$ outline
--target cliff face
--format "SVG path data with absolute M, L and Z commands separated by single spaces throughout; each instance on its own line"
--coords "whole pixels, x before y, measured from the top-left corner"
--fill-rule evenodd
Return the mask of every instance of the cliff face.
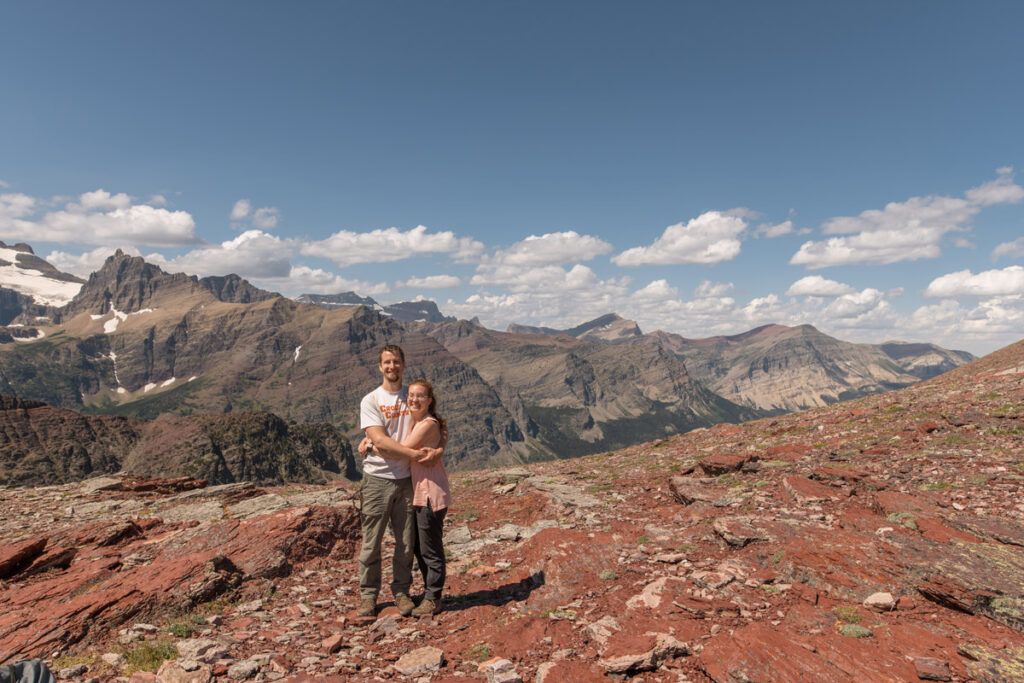
M 740 335 L 691 340 L 662 333 L 652 336 L 651 341 L 671 351 L 681 358 L 693 375 L 715 392 L 740 404 L 772 412 L 787 412 L 825 405 L 840 400 L 910 385 L 920 379 L 906 371 L 892 358 L 873 345 L 848 343 L 828 336 L 808 325 L 793 327 L 775 325 L 756 329 Z
M 0 400 L 0 482 L 16 485 L 41 485 L 63 483 L 118 471 L 125 453 L 137 443 L 140 435 L 138 421 L 116 416 L 87 416 L 49 406 L 44 403 L 2 396 Z
M 167 477 L 192 476 L 220 484 L 244 480 L 261 483 L 320 482 L 340 477 L 356 478 L 357 472 L 353 452 L 345 436 L 327 424 L 291 424 L 272 414 L 260 413 L 185 417 L 168 415 L 153 422 L 118 416 L 84 415 L 38 402 L 0 395 L 0 480 L 15 485 L 43 485 L 64 483 L 121 471 L 134 475 Z
M 655 346 L 625 346 L 577 339 L 564 335 L 539 335 L 492 331 L 465 321 L 451 323 L 417 325 L 415 329 L 433 337 L 460 360 L 472 366 L 489 385 L 497 388 L 506 409 L 514 418 L 519 431 L 529 437 L 524 443 L 525 458 L 568 457 L 620 447 L 644 438 L 653 438 L 725 421 L 735 421 L 757 415 L 721 398 L 691 379 L 684 364 L 673 355 Z

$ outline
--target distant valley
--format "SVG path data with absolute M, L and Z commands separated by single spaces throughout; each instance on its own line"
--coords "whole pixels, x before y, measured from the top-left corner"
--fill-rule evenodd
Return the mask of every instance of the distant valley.
M 400 343 L 408 354 L 407 379 L 424 376 L 436 384 L 443 414 L 450 420 L 453 439 L 446 457 L 453 469 L 515 464 L 602 452 L 722 422 L 737 422 L 901 387 L 952 369 L 974 358 L 925 343 L 852 344 L 828 336 L 809 326 L 767 326 L 736 336 L 692 340 L 659 331 L 644 334 L 635 323 L 612 314 L 564 331 L 514 325 L 504 332 L 445 316 L 432 301 L 415 301 L 384 306 L 357 294 L 305 295 L 294 300 L 257 288 L 234 275 L 202 278 L 167 273 L 140 258 L 117 252 L 83 284 L 51 267 L 24 245 L 0 245 L 0 394 L 85 414 L 155 420 L 162 417 L 270 413 L 289 424 L 323 424 L 353 440 L 359 435 L 356 412 L 359 398 L 379 382 L 375 351 L 386 343 Z M 9 461 L 9 445 L 0 447 L 0 460 Z

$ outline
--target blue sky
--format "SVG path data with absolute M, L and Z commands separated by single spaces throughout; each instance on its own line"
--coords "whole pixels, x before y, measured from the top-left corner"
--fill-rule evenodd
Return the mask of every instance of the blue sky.
M 1024 169 L 1021 2 L 720 2 L 466 2 L 348 3 L 8 3 L 0 17 L 0 241 L 25 242 L 58 267 L 87 276 L 117 247 L 171 270 L 206 275 L 233 272 L 281 293 L 357 291 L 385 302 L 430 297 L 447 313 L 503 329 L 510 322 L 568 327 L 612 310 L 638 321 L 645 332 L 658 328 L 693 337 L 739 332 L 767 322 L 810 323 L 841 338 L 859 341 L 924 340 L 983 353 L 1024 337 L 1024 191 L 1014 175 Z

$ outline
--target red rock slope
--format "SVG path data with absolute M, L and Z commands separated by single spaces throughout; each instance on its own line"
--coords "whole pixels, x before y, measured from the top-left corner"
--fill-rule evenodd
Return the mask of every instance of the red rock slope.
M 632 677 L 646 681 L 1024 681 L 1024 342 L 945 375 L 900 391 L 744 425 L 724 425 L 601 456 L 457 475 L 445 539 L 451 556 L 446 610 L 434 618 L 402 619 L 388 601 L 375 621 L 355 619 L 357 522 L 346 487 L 298 487 L 258 490 L 237 485 L 180 492 L 134 491 L 129 481 L 58 487 L 2 491 L 4 551 L 0 552 L 0 659 L 41 655 L 67 674 L 109 680 L 126 673 L 140 647 L 167 642 L 179 653 L 161 668 L 160 680 L 372 680 L 376 679 L 585 681 Z

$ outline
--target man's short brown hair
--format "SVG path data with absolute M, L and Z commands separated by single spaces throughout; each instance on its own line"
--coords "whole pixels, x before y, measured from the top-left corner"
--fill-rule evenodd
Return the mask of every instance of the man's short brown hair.
M 378 363 L 382 362 L 384 353 L 390 353 L 399 357 L 404 366 L 405 361 L 404 352 L 400 346 L 392 344 L 393 345 L 388 345 L 380 349 L 378 359 Z

